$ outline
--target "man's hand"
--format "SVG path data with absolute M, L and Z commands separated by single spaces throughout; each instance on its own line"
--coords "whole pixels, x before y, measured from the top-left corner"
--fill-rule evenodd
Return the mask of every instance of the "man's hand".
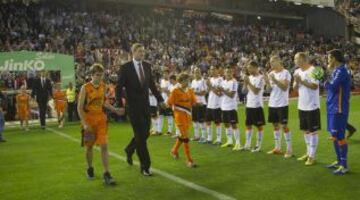
M 250 76 L 245 75 L 244 78 L 244 83 L 247 84 L 250 82 L 249 77 Z
M 162 102 L 158 105 L 163 109 L 169 108 L 168 107 L 168 105 L 164 102 Z
M 199 106 L 203 106 L 204 104 L 201 102 L 196 103 L 195 105 Z
M 294 77 L 295 82 L 300 83 L 301 83 L 301 77 L 297 74 L 295 74 Z
M 83 125 L 84 131 L 84 132 L 91 133 L 93 133 L 93 130 L 89 125 L 85 124 Z
M 275 79 L 275 75 L 273 74 L 271 74 L 269 78 L 271 79 L 269 80 L 272 80 L 274 82 L 278 81 Z
M 269 77 L 268 73 L 264 73 L 263 77 L 264 77 L 265 82 L 269 82 Z
M 123 116 L 125 113 L 125 108 L 117 108 L 115 111 L 116 114 L 120 116 Z
M 210 86 L 211 84 L 209 77 L 207 80 L 206 78 L 206 82 L 207 86 Z

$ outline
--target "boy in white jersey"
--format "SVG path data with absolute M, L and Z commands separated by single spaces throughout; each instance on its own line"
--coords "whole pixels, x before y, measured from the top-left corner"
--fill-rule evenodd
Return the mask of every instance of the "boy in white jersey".
M 207 85 L 209 92 L 208 101 L 206 111 L 206 115 L 205 119 L 207 128 L 207 132 L 208 138 L 212 138 L 212 126 L 211 122 L 214 122 L 216 126 L 216 140 L 213 144 L 217 145 L 221 145 L 221 111 L 220 107 L 221 103 L 221 98 L 222 94 L 220 88 L 223 81 L 223 79 L 219 74 L 219 69 L 218 69 L 213 66 L 212 66 L 209 71 L 209 79 L 207 79 Z
M 173 114 L 171 108 L 160 108 L 159 111 L 159 116 L 160 114 L 159 121 L 160 121 L 158 125 L 160 128 L 158 129 L 162 130 L 164 118 L 166 117 L 167 119 L 168 124 L 167 131 L 166 135 L 170 135 L 172 134 L 173 122 Z M 170 91 L 169 89 L 171 85 L 170 83 L 169 76 L 169 72 L 166 70 L 164 70 L 163 73 L 163 77 L 160 82 L 160 86 L 161 94 L 164 100 L 165 103 L 170 93 Z
M 284 67 L 281 60 L 279 56 L 272 56 L 270 59 L 270 65 L 272 70 L 269 74 L 264 76 L 266 84 L 271 87 L 271 91 L 269 101 L 269 109 L 268 122 L 272 123 L 274 128 L 274 132 L 275 148 L 267 153 L 270 154 L 282 154 L 281 149 L 281 135 L 280 128 L 282 127 L 284 134 L 287 146 L 287 150 L 284 156 L 286 158 L 290 158 L 293 156 L 292 149 L 291 133 L 287 125 L 288 123 L 288 114 L 289 94 L 289 90 L 291 79 L 291 74 Z
M 224 124 L 226 130 L 227 142 L 220 147 L 231 147 L 233 144 L 232 134 L 235 138 L 235 145 L 233 149 L 234 151 L 238 151 L 243 149 L 240 144 L 240 135 L 239 131 L 237 127 L 238 120 L 237 111 L 237 96 L 238 84 L 237 80 L 233 76 L 233 71 L 228 67 L 225 71 L 225 79 L 222 83 L 221 87 L 221 91 L 223 95 L 221 102 L 222 120 Z
M 210 143 L 212 142 L 212 138 L 206 138 L 205 118 L 206 106 L 206 100 L 205 96 L 207 91 L 207 88 L 205 80 L 201 77 L 201 73 L 200 68 L 198 68 L 198 67 L 194 69 L 194 78 L 191 83 L 191 88 L 194 92 L 196 96 L 197 104 L 195 104 L 192 108 L 192 117 L 194 133 L 194 141 L 198 141 L 202 143 L 206 143 L 206 140 L 210 141 Z M 201 129 L 201 138 L 199 135 L 199 129 Z
M 151 135 L 162 135 L 161 130 L 161 126 L 159 125 L 160 123 L 158 115 L 158 104 L 157 100 L 153 94 L 152 93 L 150 89 L 149 91 L 149 97 L 150 109 L 150 113 L 151 117 L 152 125 Z
M 299 67 L 294 73 L 294 88 L 298 89 L 299 97 L 298 101 L 298 105 L 300 124 L 300 128 L 304 133 L 304 137 L 307 149 L 306 154 L 297 159 L 300 161 L 306 161 L 305 165 L 309 166 L 315 164 L 315 156 L 319 140 L 317 131 L 321 129 L 320 110 L 319 82 L 319 81 L 312 77 L 313 70 L 315 70 L 315 67 L 309 64 L 309 59 L 305 52 L 300 52 L 295 55 L 294 59 L 295 65 Z
M 248 71 L 250 76 L 245 75 L 244 80 L 244 86 L 248 91 L 246 101 L 246 119 L 245 123 L 246 127 L 246 143 L 244 147 L 245 150 L 251 150 L 252 126 L 256 126 L 258 130 L 257 140 L 256 145 L 252 152 L 258 152 L 261 150 L 261 146 L 263 137 L 263 127 L 265 124 L 265 119 L 263 109 L 263 95 L 265 82 L 262 75 L 259 72 L 259 66 L 255 61 L 251 61 L 247 66 Z

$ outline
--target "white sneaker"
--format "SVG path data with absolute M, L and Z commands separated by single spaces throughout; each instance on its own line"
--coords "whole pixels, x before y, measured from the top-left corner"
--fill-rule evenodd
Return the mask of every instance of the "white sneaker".
M 243 146 L 242 148 L 240 144 L 236 144 L 232 150 L 235 151 L 239 151 L 244 150 Z
M 221 148 L 232 147 L 233 145 L 233 143 L 230 143 L 228 142 L 226 143 L 222 145 L 221 144 Z
M 261 151 L 261 147 L 256 147 L 251 151 L 252 153 L 259 152 Z
M 245 145 L 244 150 L 249 151 L 251 150 L 251 147 L 249 145 Z

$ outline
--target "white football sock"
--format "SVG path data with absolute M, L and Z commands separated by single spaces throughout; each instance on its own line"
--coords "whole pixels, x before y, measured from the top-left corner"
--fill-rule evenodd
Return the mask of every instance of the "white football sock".
M 176 136 L 180 136 L 180 132 L 178 128 L 176 126 L 175 134 Z
M 216 140 L 217 142 L 221 142 L 221 137 L 222 133 L 221 130 L 221 126 L 219 125 L 220 126 L 216 126 Z
M 237 145 L 240 144 L 240 133 L 238 129 L 233 129 L 233 130 L 235 141 Z
M 292 153 L 292 147 L 291 132 L 289 131 L 287 132 L 285 132 L 284 135 L 287 147 L 287 152 Z
M 156 123 L 156 119 L 152 118 L 151 117 L 152 126 L 152 130 L 156 131 L 157 124 Z
M 167 117 L 168 121 L 168 132 L 172 132 L 173 126 L 173 117 L 171 116 L 169 116 Z
M 249 147 L 247 148 L 251 147 L 252 133 L 252 129 L 250 129 L 248 130 L 247 128 L 246 133 L 246 142 L 245 147 Z
M 310 154 L 310 143 L 311 135 L 309 134 L 304 134 L 304 138 L 306 145 L 307 153 L 305 154 L 309 156 Z
M 204 130 L 205 128 L 206 127 L 207 139 L 207 141 L 212 141 L 213 137 L 212 128 L 211 126 L 207 126 L 207 128 L 205 124 L 204 122 L 203 124 Z
M 197 122 L 193 122 L 194 136 L 195 138 L 199 138 L 199 123 Z
M 232 135 L 232 128 L 226 128 L 227 143 L 232 144 L 233 144 Z
M 159 123 L 158 125 L 160 130 L 162 130 L 163 127 L 163 121 L 165 121 L 163 120 L 164 119 L 163 115 L 161 115 L 159 116 Z M 160 132 L 161 132 L 161 131 Z
M 261 130 L 262 131 L 258 131 L 257 138 L 256 147 L 261 148 L 263 137 L 263 131 Z
M 274 133 L 275 147 L 275 149 L 280 150 L 281 148 L 281 134 L 279 130 L 275 130 Z
M 157 126 L 157 132 L 161 133 L 162 131 L 162 125 L 161 121 L 163 121 L 159 118 L 161 117 L 157 118 L 157 124 L 156 122 Z
M 310 142 L 310 155 L 308 155 L 312 158 L 315 158 L 317 148 L 319 139 L 318 135 L 315 131 L 312 135 L 311 133 Z

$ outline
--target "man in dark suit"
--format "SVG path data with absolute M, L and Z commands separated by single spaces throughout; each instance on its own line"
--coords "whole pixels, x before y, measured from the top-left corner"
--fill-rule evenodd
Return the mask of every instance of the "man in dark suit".
M 134 132 L 134 136 L 128 145 L 125 149 L 128 164 L 132 166 L 132 156 L 135 150 L 139 158 L 141 166 L 140 167 L 141 173 L 145 176 L 151 176 L 152 174 L 149 169 L 151 164 L 150 157 L 147 146 L 147 139 L 149 135 L 151 120 L 150 116 L 149 93 L 149 88 L 162 107 L 165 106 L 163 98 L 155 85 L 154 78 L 151 72 L 151 65 L 148 63 L 143 61 L 145 53 L 144 46 L 140 44 L 136 43 L 131 48 L 133 59 L 122 66 L 118 74 L 118 81 L 116 94 L 117 100 L 121 107 L 121 90 L 125 87 L 128 106 L 128 115 Z
M 40 71 L 40 77 L 37 79 L 35 79 L 33 85 L 31 95 L 33 99 L 35 97 L 38 104 L 39 110 L 41 128 L 45 130 L 45 124 L 46 124 L 45 120 L 48 103 L 49 99 L 52 98 L 52 87 L 50 79 L 47 78 L 47 74 L 45 70 Z

